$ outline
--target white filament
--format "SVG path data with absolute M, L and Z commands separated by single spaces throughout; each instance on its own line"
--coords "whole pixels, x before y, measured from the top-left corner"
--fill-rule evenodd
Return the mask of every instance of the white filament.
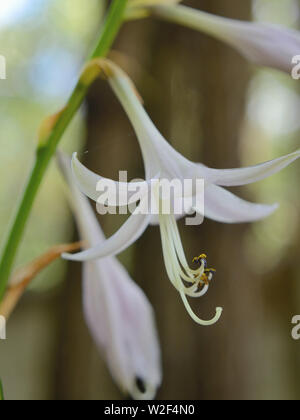
M 197 323 L 203 326 L 207 326 L 215 324 L 219 319 L 222 313 L 222 308 L 217 308 L 215 317 L 209 321 L 205 321 L 199 318 L 193 311 L 186 296 L 195 298 L 204 296 L 210 287 L 204 283 L 201 278 L 205 271 L 204 262 L 202 262 L 199 268 L 195 270 L 189 267 L 186 259 L 176 221 L 174 215 L 164 215 L 160 214 L 159 218 L 160 222 L 160 228 L 162 243 L 163 254 L 166 268 L 169 279 L 180 295 L 187 311 L 193 320 Z M 185 283 L 192 284 L 188 288 Z M 203 286 L 201 290 L 198 289 Z

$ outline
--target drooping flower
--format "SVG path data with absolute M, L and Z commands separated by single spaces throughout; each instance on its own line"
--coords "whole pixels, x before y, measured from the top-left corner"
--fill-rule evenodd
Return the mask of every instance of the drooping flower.
M 104 355 L 112 375 L 123 392 L 128 393 L 135 399 L 153 399 L 161 382 L 160 350 L 152 307 L 143 292 L 131 278 L 123 266 L 113 257 L 106 258 L 85 262 L 83 266 L 83 297 L 85 318 L 91 333 L 97 345 Z M 105 238 L 92 208 L 88 200 L 78 189 L 74 181 L 71 169 L 71 159 L 59 152 L 58 157 L 59 165 L 69 186 L 70 200 L 81 238 L 92 247 L 105 242 Z M 142 384 L 145 389 L 140 389 Z
M 180 5 L 155 5 L 147 8 L 147 10 L 160 18 L 203 32 L 216 38 L 226 43 L 235 48 L 250 61 L 256 64 L 263 66 L 271 67 L 291 74 L 293 63 L 293 57 L 300 55 L 300 35 L 299 31 L 293 30 L 280 25 L 242 21 L 222 17 L 207 13 L 203 11 Z
M 217 308 L 215 317 L 209 321 L 203 321 L 193 312 L 187 298 L 203 296 L 208 290 L 213 271 L 207 267 L 206 255 L 202 255 L 194 261 L 199 264 L 197 268 L 191 268 L 186 259 L 175 218 L 174 208 L 178 207 L 176 201 L 192 203 L 184 207 L 184 213 L 189 214 L 193 211 L 214 220 L 225 223 L 235 223 L 256 221 L 266 217 L 273 213 L 277 205 L 254 204 L 243 200 L 221 187 L 245 185 L 265 178 L 281 170 L 300 157 L 300 150 L 272 161 L 248 168 L 221 170 L 214 169 L 189 161 L 175 150 L 161 135 L 147 114 L 139 100 L 134 87 L 127 75 L 111 62 L 102 60 L 101 66 L 113 90 L 122 104 L 136 132 L 141 148 L 145 165 L 146 181 L 140 183 L 140 191 L 146 195 L 147 187 L 153 180 L 153 190 L 157 189 L 157 180 L 179 180 L 183 183 L 187 180 L 205 180 L 205 208 L 202 207 L 202 190 L 198 198 L 197 191 L 193 187 L 183 191 L 182 196 L 176 195 L 173 199 L 170 214 L 166 214 L 161 211 L 161 197 L 158 198 L 158 220 L 160 227 L 164 260 L 170 281 L 179 293 L 190 316 L 201 325 L 210 325 L 218 321 L 222 312 L 222 308 Z M 65 254 L 65 258 L 78 261 L 86 261 L 117 254 L 123 251 L 140 237 L 149 224 L 156 221 L 150 209 L 146 212 L 141 208 L 148 202 L 139 196 L 135 197 L 129 194 L 126 201 L 125 190 L 131 191 L 132 184 L 120 183 L 110 180 L 120 192 L 119 197 L 121 204 L 130 203 L 134 200 L 140 202 L 134 212 L 115 234 L 105 241 L 81 253 L 73 255 Z M 72 162 L 73 171 L 80 190 L 96 202 L 99 197 L 98 185 L 105 179 L 90 171 L 79 162 L 75 153 Z

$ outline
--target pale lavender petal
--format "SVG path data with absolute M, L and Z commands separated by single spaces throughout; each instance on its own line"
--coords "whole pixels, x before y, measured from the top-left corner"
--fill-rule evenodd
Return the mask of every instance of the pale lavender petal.
M 72 167 L 73 173 L 79 188 L 86 196 L 97 202 L 99 201 L 101 193 L 99 188 L 101 187 L 101 191 L 105 191 L 105 188 L 109 188 L 111 192 L 108 199 L 107 206 L 110 207 L 125 206 L 128 204 L 136 202 L 146 193 L 149 187 L 149 183 L 145 181 L 126 183 L 128 182 L 119 182 L 99 176 L 87 168 L 79 161 L 76 153 L 74 153 L 72 160 Z M 139 193 L 140 197 L 136 194 Z
M 300 54 L 300 32 L 277 25 L 241 21 L 222 17 L 184 6 L 156 6 L 152 8 L 153 13 L 159 17 L 206 33 L 234 47 L 249 60 L 259 65 L 271 67 L 284 71 L 290 74 L 293 67 L 292 61 L 293 57 Z
M 277 204 L 272 205 L 256 204 L 243 200 L 226 190 L 216 185 L 207 185 L 205 191 L 205 207 L 204 216 L 213 220 L 224 223 L 236 223 L 251 222 L 263 219 L 269 216 L 278 208 Z M 195 211 L 200 211 L 195 206 Z
M 220 170 L 206 167 L 199 163 L 198 170 L 199 176 L 203 176 L 211 183 L 223 186 L 239 186 L 249 184 L 264 179 L 281 171 L 300 157 L 300 150 L 295 152 L 270 161 L 253 166 L 242 168 Z
M 92 261 L 84 264 L 84 281 L 83 285 L 85 317 L 91 333 L 99 348 L 104 354 L 113 377 L 123 391 L 127 392 L 135 399 L 153 399 L 161 381 L 161 374 L 160 351 L 152 307 L 143 292 L 132 280 L 121 264 L 114 258 L 106 258 L 99 261 Z M 145 392 L 140 392 L 135 382 L 139 378 L 145 386 Z
M 149 224 L 151 219 L 151 214 L 132 214 L 116 233 L 114 234 L 104 242 L 97 245 L 85 251 L 75 254 L 63 254 L 63 258 L 74 261 L 88 261 L 109 256 L 116 255 L 122 252 L 135 242 L 142 235 Z

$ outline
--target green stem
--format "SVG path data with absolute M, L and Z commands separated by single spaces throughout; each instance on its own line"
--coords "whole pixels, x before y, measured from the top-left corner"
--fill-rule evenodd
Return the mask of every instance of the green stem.
M 66 107 L 59 117 L 55 125 L 48 138 L 37 149 L 35 162 L 26 187 L 11 228 L 9 234 L 8 238 L 3 250 L 0 263 L 0 302 L 4 295 L 18 249 L 33 205 L 34 201 L 51 159 L 55 152 L 59 142 L 83 101 L 87 93 L 88 87 L 79 81 L 74 90 L 68 102 Z M 122 23 L 127 0 L 114 0 L 111 5 L 99 37 L 99 40 L 91 58 L 102 57 L 107 54 L 118 33 Z

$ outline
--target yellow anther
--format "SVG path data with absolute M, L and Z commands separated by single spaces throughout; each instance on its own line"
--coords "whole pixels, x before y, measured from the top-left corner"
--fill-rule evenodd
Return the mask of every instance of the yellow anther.
M 208 277 L 204 272 L 201 277 L 201 281 L 206 285 L 209 285 L 209 281 Z
M 207 259 L 207 255 L 205 254 L 201 254 L 200 256 L 196 257 L 194 257 L 192 261 L 194 263 L 198 263 L 202 261 L 200 260 L 205 260 Z
M 207 272 L 211 273 L 209 272 L 215 273 L 216 271 L 217 270 L 212 268 L 208 268 L 203 271 Z

